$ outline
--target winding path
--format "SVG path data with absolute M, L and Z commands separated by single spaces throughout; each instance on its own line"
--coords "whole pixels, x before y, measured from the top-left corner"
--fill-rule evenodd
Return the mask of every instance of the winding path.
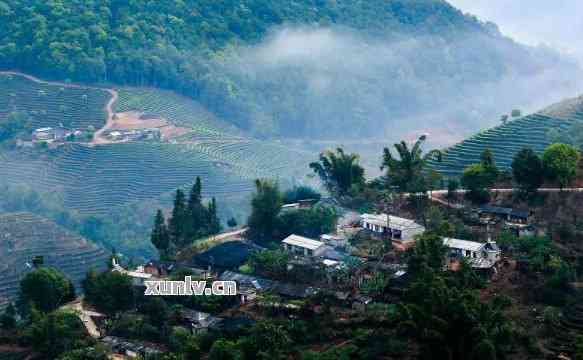
M 111 89 L 105 89 L 110 93 L 111 97 L 107 104 L 105 109 L 107 113 L 107 117 L 106 124 L 102 128 L 95 132 L 93 137 L 92 144 L 101 144 L 108 143 L 111 141 L 106 140 L 102 135 L 104 132 L 112 127 L 114 123 L 114 117 L 115 113 L 113 109 L 114 104 L 118 101 L 118 91 Z
M 118 93 L 116 90 L 109 88 L 104 88 L 84 85 L 50 81 L 46 81 L 27 74 L 15 71 L 0 71 L 0 74 L 9 75 L 20 76 L 37 83 L 58 86 L 73 88 L 107 91 L 112 96 L 104 108 L 107 114 L 106 124 L 100 129 L 96 131 L 90 144 L 96 145 L 97 144 L 103 144 L 110 142 L 102 137 L 103 132 L 109 129 L 113 126 L 115 113 L 113 110 L 114 105 L 118 99 Z

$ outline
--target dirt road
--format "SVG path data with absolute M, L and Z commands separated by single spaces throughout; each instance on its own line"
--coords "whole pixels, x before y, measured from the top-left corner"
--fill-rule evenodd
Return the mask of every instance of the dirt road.
M 82 301 L 83 300 L 79 299 L 62 307 L 64 308 L 72 310 L 76 312 L 83 323 L 88 332 L 90 336 L 96 339 L 100 337 L 100 333 L 96 325 L 91 316 L 102 316 L 101 314 L 88 310 L 84 309 L 82 305 Z
M 15 71 L 0 71 L 0 74 L 9 75 L 20 76 L 34 82 L 44 84 L 64 87 L 97 90 L 107 91 L 112 96 L 106 105 L 105 110 L 107 114 L 106 124 L 100 129 L 95 132 L 91 144 L 101 144 L 108 143 L 110 142 L 102 137 L 103 132 L 112 127 L 114 121 L 113 118 L 115 113 L 113 107 L 118 98 L 118 92 L 114 89 L 95 87 L 77 84 L 73 84 L 61 82 L 48 81 L 42 80 L 33 76 Z
M 100 144 L 109 143 L 110 141 L 104 138 L 102 135 L 104 132 L 112 127 L 114 123 L 114 117 L 115 113 L 113 109 L 114 104 L 118 101 L 118 92 L 112 89 L 107 89 L 111 96 L 111 97 L 107 104 L 105 109 L 107 113 L 107 118 L 105 126 L 100 129 L 94 133 L 93 139 L 91 143 L 94 144 Z

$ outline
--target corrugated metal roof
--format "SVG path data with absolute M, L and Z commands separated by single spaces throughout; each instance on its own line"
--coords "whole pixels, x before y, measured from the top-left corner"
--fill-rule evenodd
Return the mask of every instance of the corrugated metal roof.
M 478 251 L 482 249 L 486 244 L 485 243 L 481 243 L 470 241 L 451 238 L 444 238 L 443 240 L 443 244 L 448 247 L 451 248 L 465 250 L 474 251 Z
M 416 229 L 425 231 L 425 228 L 421 225 L 416 223 L 415 221 L 391 215 L 388 215 L 389 219 L 388 220 L 389 227 L 393 229 L 402 231 Z M 364 214 L 360 217 L 365 222 L 379 226 L 387 226 L 387 214 L 381 214 L 377 215 L 373 214 Z
M 319 248 L 325 244 L 321 242 L 316 240 L 315 240 L 292 234 L 282 241 L 284 243 L 289 245 L 296 246 L 309 249 L 310 250 L 315 250 Z

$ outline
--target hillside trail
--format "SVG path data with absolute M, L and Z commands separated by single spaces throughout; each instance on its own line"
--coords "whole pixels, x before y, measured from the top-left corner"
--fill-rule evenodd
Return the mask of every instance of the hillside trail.
M 105 110 L 107 114 L 106 124 L 101 128 L 95 132 L 92 141 L 89 143 L 93 145 L 104 144 L 111 142 L 102 137 L 103 132 L 104 132 L 112 127 L 114 123 L 114 117 L 115 113 L 113 109 L 114 104 L 118 101 L 118 91 L 111 88 L 105 88 L 76 84 L 53 81 L 48 81 L 40 79 L 31 75 L 16 71 L 0 71 L 0 74 L 7 75 L 12 75 L 19 76 L 37 83 L 58 86 L 73 88 L 97 90 L 107 91 L 111 96 L 111 97 L 105 107 Z
M 102 128 L 95 132 L 93 138 L 91 142 L 93 145 L 109 143 L 110 141 L 106 140 L 102 135 L 105 131 L 110 129 L 114 124 L 114 117 L 115 113 L 113 109 L 114 104 L 118 101 L 118 91 L 111 89 L 106 90 L 112 95 L 106 106 L 107 117 L 106 124 Z

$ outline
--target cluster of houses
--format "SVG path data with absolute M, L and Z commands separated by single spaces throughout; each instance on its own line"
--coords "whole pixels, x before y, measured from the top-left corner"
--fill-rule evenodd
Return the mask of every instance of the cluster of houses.
M 380 241 L 390 240 L 396 250 L 405 250 L 415 245 L 416 237 L 425 232 L 425 228 L 411 220 L 385 214 L 362 214 L 360 226 L 366 231 L 370 232 L 372 236 Z M 295 255 L 319 259 L 324 265 L 338 267 L 348 255 L 334 245 L 341 243 L 342 239 L 335 235 L 326 234 L 321 236 L 320 240 L 311 239 L 296 235 L 290 235 L 281 242 L 284 249 Z M 501 251 L 495 242 L 489 241 L 485 243 L 449 238 L 443 238 L 443 244 L 449 249 L 448 256 L 449 263 L 453 264 L 464 258 L 476 269 L 487 270 L 494 268 L 501 259 Z
M 105 137 L 110 140 L 116 142 L 141 141 L 159 141 L 161 138 L 161 132 L 159 128 L 146 128 L 142 129 L 115 129 L 110 131 L 105 134 Z
M 130 341 L 126 339 L 121 338 L 112 336 L 106 336 L 101 339 L 102 344 L 106 345 L 110 349 L 115 353 L 124 355 L 131 358 L 149 358 L 157 355 L 163 352 L 153 344 L 148 344 L 141 342 L 134 341 Z
M 74 141 L 81 138 L 85 137 L 89 134 L 87 131 L 79 129 L 68 129 L 64 127 L 60 126 L 58 127 L 46 127 L 35 129 L 32 133 L 32 143 L 37 143 L 44 142 L 48 144 L 57 142 Z
M 496 226 L 500 225 L 505 229 L 510 231 L 519 237 L 526 236 L 531 236 L 537 234 L 537 230 L 532 223 L 533 213 L 528 210 L 524 210 L 488 205 L 484 205 L 474 210 L 474 213 L 477 217 L 481 225 L 492 226 Z
M 352 290 L 341 290 L 336 288 L 333 282 L 325 281 L 311 286 L 290 281 L 278 281 L 247 273 L 242 270 L 253 251 L 259 251 L 263 249 L 250 241 L 235 240 L 222 243 L 194 256 L 188 261 L 179 264 L 167 261 L 150 261 L 132 271 L 125 270 L 114 261 L 113 270 L 122 272 L 133 278 L 135 286 L 143 286 L 146 280 L 164 279 L 178 267 L 187 268 L 202 279 L 232 281 L 237 282 L 237 298 L 235 302 L 241 306 L 249 304 L 259 304 L 264 298 L 259 295 L 265 293 L 278 295 L 281 300 L 281 306 L 284 311 L 290 310 L 297 303 L 284 301 L 305 299 L 319 293 L 331 295 L 356 310 L 365 308 L 373 299 L 360 292 L 359 285 Z M 342 231 L 338 231 L 334 234 L 323 234 L 317 240 L 294 234 L 287 237 L 281 242 L 281 248 L 292 255 L 288 264 L 288 269 L 298 264 L 310 266 L 317 266 L 328 274 L 347 267 L 349 258 L 359 260 L 362 277 L 356 284 L 361 284 L 377 272 L 381 271 L 392 275 L 393 283 L 406 282 L 407 274 L 406 265 L 374 262 L 351 256 L 348 236 Z M 350 227 L 370 234 L 371 241 L 390 241 L 396 250 L 405 250 L 415 245 L 416 239 L 427 230 L 415 221 L 388 214 L 361 214 Z M 475 270 L 488 274 L 496 272 L 497 264 L 501 263 L 501 250 L 494 241 L 480 242 L 444 237 L 443 244 L 448 248 L 446 265 L 446 269 L 456 270 L 464 258 Z M 221 317 L 198 311 L 185 309 L 182 318 L 183 326 L 189 329 L 194 334 L 200 334 L 210 330 L 221 330 L 240 322 L 253 321 L 247 318 Z M 531 213 L 510 209 L 486 206 L 476 210 L 481 222 L 486 225 L 500 221 L 518 228 L 529 227 Z M 118 348 L 128 354 L 138 353 L 142 355 L 157 350 L 140 344 L 133 344 L 121 339 L 106 337 L 112 348 Z M 299 209 L 313 205 L 307 202 L 294 204 L 290 204 L 284 209 Z

